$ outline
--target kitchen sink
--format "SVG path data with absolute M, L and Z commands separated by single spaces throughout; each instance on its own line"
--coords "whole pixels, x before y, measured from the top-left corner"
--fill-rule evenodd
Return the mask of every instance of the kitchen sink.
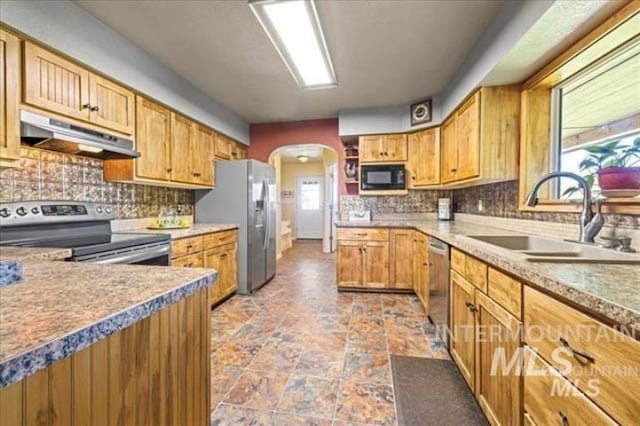
M 480 236 L 465 236 L 467 238 L 517 253 L 521 254 L 527 261 L 536 262 L 581 263 L 607 263 L 630 264 L 640 264 L 640 255 L 635 253 L 628 253 L 620 252 L 610 249 L 606 249 L 593 245 L 542 237 L 521 235 L 484 235 Z

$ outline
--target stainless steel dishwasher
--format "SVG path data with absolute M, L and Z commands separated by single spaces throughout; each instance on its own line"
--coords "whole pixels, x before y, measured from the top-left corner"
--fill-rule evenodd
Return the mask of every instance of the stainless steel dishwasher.
M 430 298 L 429 309 L 431 321 L 436 325 L 439 335 L 444 341 L 448 349 L 449 345 L 447 329 L 449 324 L 449 254 L 450 250 L 447 244 L 430 236 L 429 241 L 429 280 Z

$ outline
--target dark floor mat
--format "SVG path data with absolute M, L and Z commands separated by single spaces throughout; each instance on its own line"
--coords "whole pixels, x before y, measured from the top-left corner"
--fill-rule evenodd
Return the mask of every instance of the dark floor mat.
M 391 355 L 391 364 L 399 426 L 456 425 L 484 425 L 488 424 L 477 403 L 461 375 L 453 363 L 449 360 L 431 359 Z

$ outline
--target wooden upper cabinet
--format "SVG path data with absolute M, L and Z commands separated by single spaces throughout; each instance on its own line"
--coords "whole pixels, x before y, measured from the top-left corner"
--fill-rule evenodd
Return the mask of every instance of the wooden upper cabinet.
M 222 134 L 217 134 L 215 140 L 215 157 L 221 159 L 228 160 L 232 159 L 232 153 L 233 145 L 232 147 L 233 142 L 226 136 Z
M 195 183 L 212 186 L 214 185 L 214 156 L 215 134 L 212 130 L 200 125 L 195 125 L 195 135 L 192 154 L 192 169 L 195 174 Z
M 24 99 L 25 103 L 53 112 L 81 120 L 88 121 L 90 116 L 89 77 L 89 71 L 78 65 L 27 41 L 24 45 Z
M 195 123 L 185 117 L 171 111 L 171 149 L 170 174 L 171 180 L 186 183 L 191 183 L 195 180 L 192 164 L 192 159 L 194 155 Z
M 100 126 L 118 131 L 125 134 L 134 134 L 135 97 L 133 92 L 117 84 L 112 81 L 101 77 L 95 74 L 90 74 L 89 79 L 89 87 L 91 111 L 90 116 L 90 121 Z
M 137 177 L 165 181 L 170 179 L 172 170 L 171 163 L 171 113 L 168 109 L 137 95 L 136 100 L 136 149 L 141 153 L 141 157 L 135 160 Z
M 488 183 L 516 179 L 518 171 L 518 159 L 520 108 L 520 94 L 518 85 L 505 86 L 483 87 L 470 96 L 450 117 L 442 126 L 441 145 L 441 179 L 443 184 L 463 182 Z
M 478 91 L 465 103 L 459 109 L 457 113 L 457 169 L 456 180 L 463 180 L 479 176 L 480 170 L 480 91 Z
M 407 134 L 394 134 L 390 135 L 384 135 L 384 153 L 385 161 L 395 161 L 402 162 L 407 160 Z
M 16 160 L 20 158 L 20 125 L 19 112 L 20 94 L 19 90 L 20 86 L 20 46 L 18 38 L 0 29 L 0 167 L 11 166 L 17 166 Z
M 83 67 L 26 40 L 24 44 L 24 102 L 35 107 L 72 118 L 84 121 L 127 135 L 132 135 L 134 130 L 134 92 L 114 82 L 89 71 Z
M 361 136 L 359 139 L 359 154 L 361 162 L 403 162 L 407 160 L 407 138 L 406 134 L 391 134 L 387 135 L 373 135 Z
M 441 177 L 442 183 L 448 183 L 456 180 L 458 158 L 457 143 L 457 123 L 455 114 L 442 125 L 441 150 Z
M 431 128 L 414 133 L 409 135 L 407 143 L 408 149 L 408 166 L 410 178 L 410 187 L 418 187 L 423 186 L 436 185 L 440 183 L 440 128 Z
M 359 139 L 359 156 L 361 162 L 368 162 L 383 161 L 384 155 L 383 147 L 384 139 L 382 135 L 370 135 L 368 136 L 361 136 Z

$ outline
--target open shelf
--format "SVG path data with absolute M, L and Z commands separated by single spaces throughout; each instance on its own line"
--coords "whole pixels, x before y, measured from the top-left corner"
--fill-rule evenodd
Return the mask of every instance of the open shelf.
M 349 180 L 351 181 L 346 181 L 346 184 L 357 184 L 361 181 L 357 180 Z
M 345 159 L 348 160 L 358 160 L 359 158 L 359 156 L 346 156 Z

